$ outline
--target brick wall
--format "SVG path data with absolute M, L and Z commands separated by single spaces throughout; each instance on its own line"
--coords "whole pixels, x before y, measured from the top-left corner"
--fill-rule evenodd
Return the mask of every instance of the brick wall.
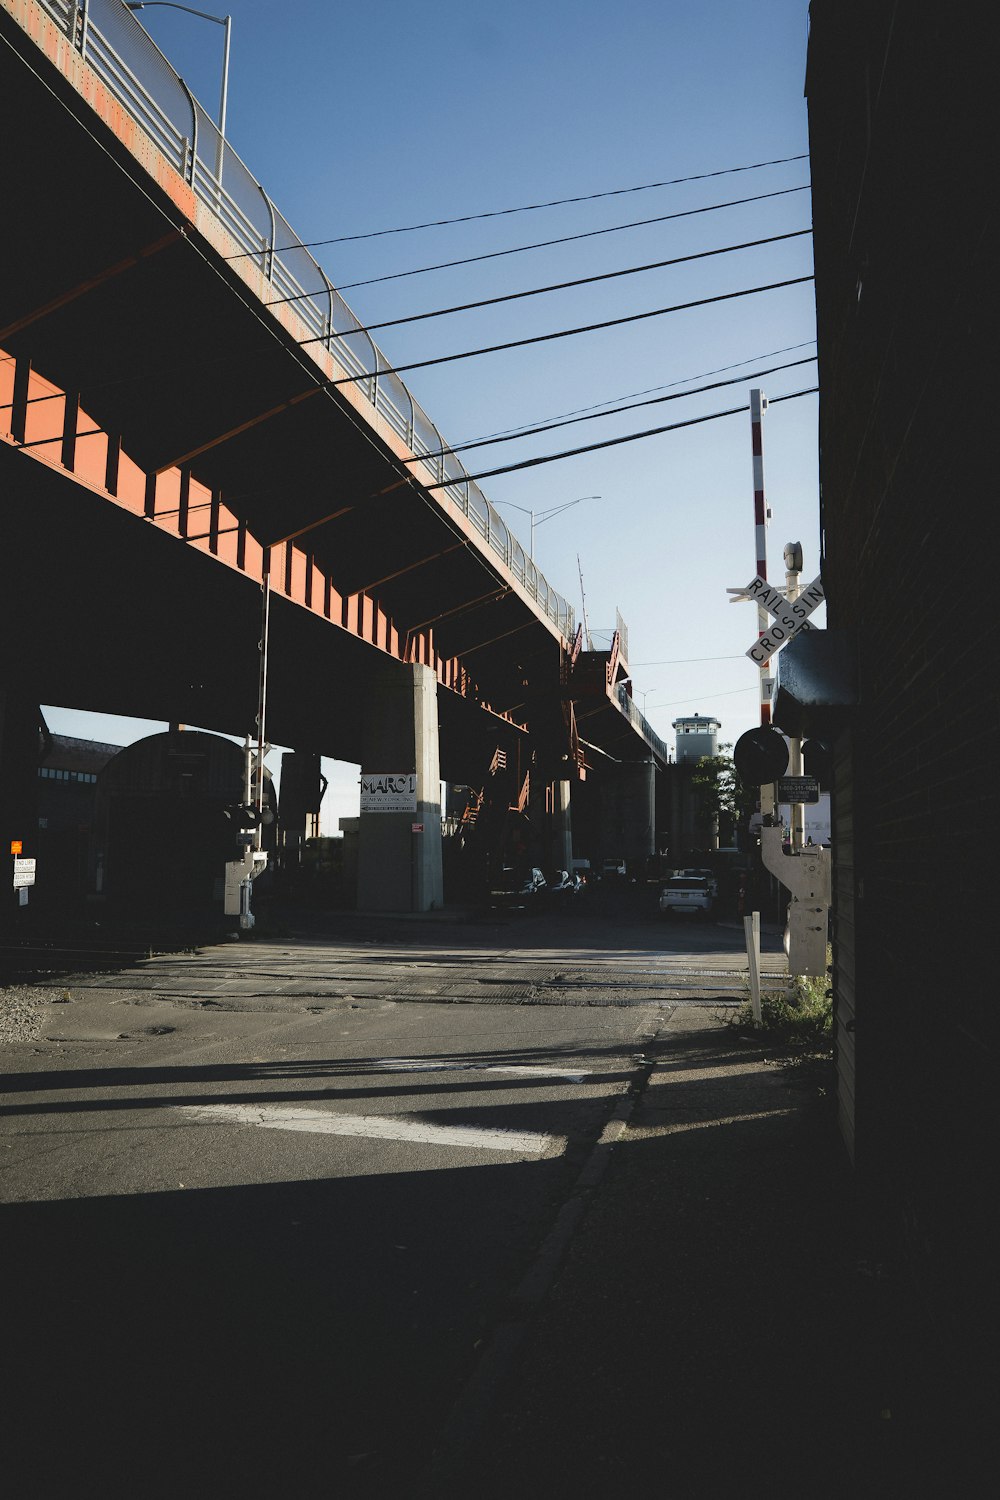
M 992 537 L 995 479 L 992 325 L 996 214 L 990 188 L 995 89 L 981 5 L 961 5 L 935 11 L 878 0 L 813 0 L 807 87 L 813 169 L 821 407 L 822 520 L 829 627 L 848 632 L 856 645 L 860 702 L 838 745 L 834 809 L 838 1020 L 854 1022 L 850 1039 L 841 1031 L 842 1109 L 850 1066 L 855 1159 L 873 1241 L 907 1266 L 937 1327 L 961 1328 L 974 1341 L 977 1299 L 986 1283 L 985 1245 L 996 1034 L 996 984 L 992 934 L 997 895 L 998 613 L 994 582 L 1000 550 Z

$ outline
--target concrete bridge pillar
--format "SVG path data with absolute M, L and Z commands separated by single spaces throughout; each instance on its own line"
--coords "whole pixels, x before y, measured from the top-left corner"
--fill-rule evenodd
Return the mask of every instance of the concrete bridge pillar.
M 640 870 L 656 848 L 655 805 L 655 770 L 651 762 L 619 763 L 604 779 L 601 789 L 601 838 L 602 858 L 624 858 L 629 866 Z
M 437 679 L 431 667 L 386 662 L 366 682 L 363 775 L 416 776 L 415 808 L 397 811 L 366 811 L 363 799 L 359 830 L 358 861 L 358 908 L 364 910 L 425 912 L 442 906 L 443 895 Z
M 572 871 L 573 848 L 571 810 L 571 783 L 568 779 L 554 782 L 553 792 L 552 847 L 554 868 Z

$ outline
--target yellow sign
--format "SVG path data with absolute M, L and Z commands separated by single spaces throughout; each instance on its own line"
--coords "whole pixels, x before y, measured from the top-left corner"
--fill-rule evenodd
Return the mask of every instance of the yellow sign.
M 23 851 L 23 840 L 12 840 L 10 844 L 10 853 L 13 855 L 21 855 Z

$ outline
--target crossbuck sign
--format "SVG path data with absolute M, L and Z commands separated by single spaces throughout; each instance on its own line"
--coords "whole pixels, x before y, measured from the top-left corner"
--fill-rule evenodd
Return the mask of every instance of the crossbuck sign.
M 820 577 L 801 591 L 794 601 L 790 601 L 758 574 L 740 593 L 740 597 L 749 599 L 767 610 L 774 618 L 774 623 L 753 644 L 745 654 L 759 666 L 763 665 L 778 649 L 800 631 L 811 629 L 807 619 L 826 597 Z

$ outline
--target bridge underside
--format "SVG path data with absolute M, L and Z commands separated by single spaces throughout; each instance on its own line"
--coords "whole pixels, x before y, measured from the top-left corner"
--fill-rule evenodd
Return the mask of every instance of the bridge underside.
M 562 639 L 447 494 L 427 492 L 404 461 L 405 445 L 353 386 L 320 388 L 331 362 L 298 345 L 307 332 L 290 305 L 270 312 L 262 303 L 273 294 L 214 217 L 117 107 L 88 109 L 71 83 L 76 54 L 54 68 L 0 9 L 0 27 L 19 55 L 3 48 L 0 127 L 11 148 L 5 192 L 29 232 L 8 238 L 0 294 L 0 347 L 66 392 L 148 474 L 175 467 L 212 491 L 264 547 L 335 513 L 333 520 L 304 534 L 296 546 L 345 599 L 363 597 L 390 619 L 402 640 L 422 635 L 431 642 L 424 661 L 459 660 L 466 694 L 523 723 L 543 695 L 556 705 Z M 183 577 L 203 571 L 143 536 L 129 537 L 91 505 L 89 523 L 75 532 L 90 569 L 100 576 L 112 618 L 146 620 L 150 587 L 167 613 L 163 641 L 186 642 L 193 629 L 167 601 Z M 237 603 L 216 608 L 201 645 L 242 640 L 254 593 L 210 573 L 203 587 Z M 354 692 L 364 671 L 364 650 L 338 638 L 319 649 L 319 656 Z M 156 672 L 164 692 L 187 692 L 188 670 L 173 663 L 168 645 Z M 289 723 L 335 720 L 338 710 L 289 705 Z M 317 660 L 311 625 L 275 623 L 275 630 L 311 643 L 301 660 Z M 138 682 L 118 692 L 118 709 L 154 693 Z M 136 652 L 151 668 L 159 647 L 145 640 Z M 70 532 L 65 514 L 48 542 Z M 16 483 L 48 489 L 44 476 L 21 480 Z M 64 565 L 49 555 L 45 565 L 58 573 Z
M 598 663 L 579 703 L 570 659 L 571 612 L 530 569 L 483 498 L 435 460 L 436 433 L 412 405 L 408 427 L 391 401 L 392 377 L 344 383 L 343 345 L 319 346 L 295 301 L 276 305 L 262 255 L 252 262 L 209 202 L 169 163 L 34 0 L 3 0 L 0 10 L 0 130 L 9 145 L 4 188 L 12 211 L 0 289 L 0 480 L 6 557 L 17 560 L 0 637 L 0 679 L 19 699 L 197 725 L 239 736 L 256 729 L 263 578 L 270 586 L 267 737 L 274 743 L 359 763 L 379 756 L 365 730 L 379 720 L 392 678 L 436 677 L 441 776 L 479 796 L 484 840 L 490 776 L 495 806 L 541 824 L 547 785 L 577 776 L 584 760 L 600 778 L 618 763 L 649 760 L 651 732 L 615 693 L 627 665 L 617 654 Z M 583 758 L 575 737 L 573 702 L 582 716 Z
M 6 586 L 8 624 L 0 643 L 0 674 L 43 702 L 129 716 L 189 723 L 232 734 L 253 733 L 257 708 L 262 593 L 259 583 L 122 512 L 58 470 L 0 443 L 0 486 L 18 502 L 3 507 L 7 556 L 20 559 Z M 274 592 L 269 613 L 268 734 L 276 743 L 312 748 L 337 759 L 360 762 L 373 663 L 391 669 L 391 660 L 371 644 Z M 500 744 L 520 738 L 516 728 L 443 686 L 438 689 L 443 776 L 463 780 Z

